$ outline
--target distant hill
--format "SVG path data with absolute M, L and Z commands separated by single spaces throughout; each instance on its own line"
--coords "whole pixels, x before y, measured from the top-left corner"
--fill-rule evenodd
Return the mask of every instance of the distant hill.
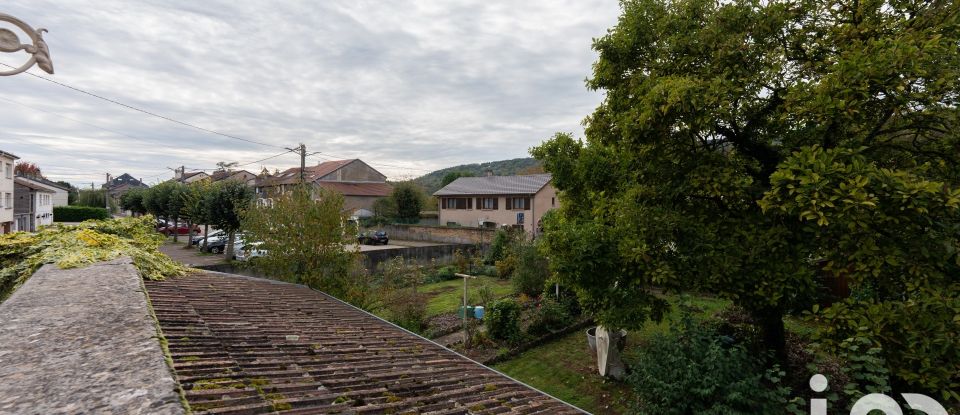
M 462 165 L 441 169 L 430 173 L 415 179 L 414 182 L 420 184 L 425 190 L 427 194 L 431 194 L 439 189 L 443 178 L 447 173 L 454 172 L 462 172 L 471 173 L 476 176 L 480 176 L 484 175 L 486 171 L 491 170 L 494 175 L 511 175 L 522 174 L 532 169 L 540 167 L 540 162 L 532 158 L 518 158 L 514 159 Z

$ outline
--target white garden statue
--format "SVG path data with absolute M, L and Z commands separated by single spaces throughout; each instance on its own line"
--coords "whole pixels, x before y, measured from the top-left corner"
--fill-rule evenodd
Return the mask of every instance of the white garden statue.
M 602 326 L 597 326 L 596 331 L 597 356 L 598 368 L 600 375 L 620 380 L 624 378 L 626 374 L 624 365 L 621 357 L 621 353 L 625 344 L 626 336 L 626 331 L 622 330 L 617 330 L 611 331 Z

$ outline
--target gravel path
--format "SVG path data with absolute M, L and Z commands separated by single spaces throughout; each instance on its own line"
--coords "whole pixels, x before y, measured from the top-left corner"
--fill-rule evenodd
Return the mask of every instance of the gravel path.
M 119 259 L 79 269 L 60 270 L 54 265 L 45 265 L 0 306 L 0 414 L 183 414 L 184 410 L 179 400 L 175 383 L 156 336 L 156 325 L 148 309 L 140 278 L 128 259 Z

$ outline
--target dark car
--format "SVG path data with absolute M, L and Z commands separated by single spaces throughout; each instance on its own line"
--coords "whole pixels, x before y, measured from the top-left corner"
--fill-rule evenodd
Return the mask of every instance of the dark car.
M 227 235 L 222 235 L 216 239 L 212 238 L 208 239 L 207 252 L 216 254 L 220 254 L 225 251 L 228 240 L 229 239 Z M 244 234 L 236 234 L 234 243 L 236 250 L 244 246 Z
M 184 235 L 193 234 L 200 232 L 199 226 L 195 225 L 188 227 L 184 224 L 181 224 L 175 228 L 171 225 L 158 227 L 158 231 L 166 236 L 170 236 L 176 233 L 180 235 Z
M 376 231 L 374 232 L 365 232 L 358 235 L 358 243 L 361 244 L 377 245 L 380 244 L 387 245 L 389 241 L 388 235 L 383 231 Z

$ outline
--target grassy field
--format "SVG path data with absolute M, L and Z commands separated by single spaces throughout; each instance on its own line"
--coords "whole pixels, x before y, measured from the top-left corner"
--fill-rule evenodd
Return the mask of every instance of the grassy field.
M 626 413 L 626 403 L 631 394 L 629 387 L 620 382 L 605 380 L 599 376 L 595 357 L 591 356 L 584 332 L 575 332 L 563 338 L 526 352 L 511 360 L 494 366 L 498 370 L 506 374 L 589 412 L 597 414 L 619 414 Z M 675 306 L 661 324 L 648 321 L 642 329 L 628 334 L 624 358 L 628 363 L 631 359 L 631 351 L 639 350 L 639 346 L 658 333 L 664 333 L 669 329 L 670 319 L 679 319 L 679 311 Z M 691 304 L 699 309 L 698 315 L 708 316 L 728 305 L 728 301 L 707 297 L 690 297 Z M 680 299 L 676 297 L 670 297 L 671 304 L 676 304 Z
M 427 294 L 430 298 L 428 302 L 427 311 L 428 316 L 433 316 L 444 313 L 456 312 L 463 301 L 463 280 L 459 279 L 422 285 L 418 291 Z M 511 294 L 513 290 L 510 282 L 491 277 L 482 276 L 468 281 L 468 294 L 472 305 L 477 301 L 479 289 L 484 286 L 488 286 L 497 298 Z

